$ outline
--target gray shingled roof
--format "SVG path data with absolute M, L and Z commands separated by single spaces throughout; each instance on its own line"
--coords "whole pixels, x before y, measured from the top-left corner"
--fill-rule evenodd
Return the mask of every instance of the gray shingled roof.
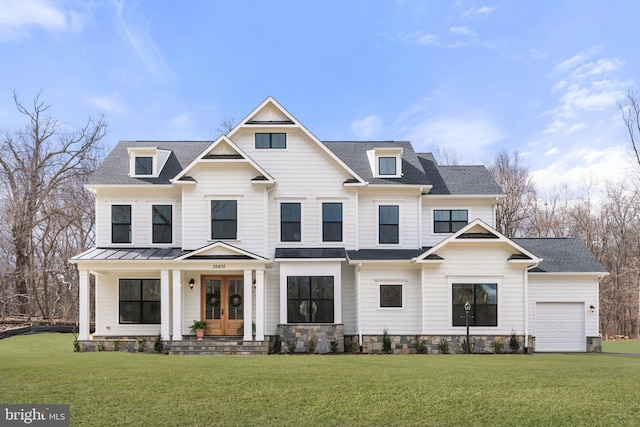
M 443 195 L 500 195 L 504 194 L 503 189 L 499 186 L 485 166 L 481 165 L 445 166 L 439 166 L 431 153 L 418 153 L 417 155 L 425 172 L 428 176 L 433 185 L 433 187 L 429 194 Z
M 213 143 L 211 141 L 120 141 L 113 149 L 104 161 L 97 169 L 89 180 L 88 185 L 119 185 L 169 184 L 171 179 L 177 175 L 208 147 Z M 128 147 L 155 147 L 159 149 L 172 150 L 171 154 L 158 178 L 129 178 L 129 160 Z
M 531 272 L 538 273 L 566 273 L 583 272 L 606 273 L 605 268 L 600 264 L 596 258 L 578 238 L 514 238 L 513 241 L 524 248 L 543 259 L 539 266 L 531 270 Z
M 471 194 L 504 194 L 501 189 L 484 166 L 438 166 L 430 153 L 416 154 L 410 142 L 404 141 L 366 141 L 362 142 L 346 141 L 327 141 L 323 143 L 362 178 L 372 184 L 433 185 L 430 194 L 466 195 Z M 88 185 L 136 185 L 169 184 L 171 179 L 177 175 L 211 145 L 213 141 L 120 141 L 97 169 L 89 180 Z M 130 178 L 128 147 L 152 147 L 172 151 L 158 178 Z M 403 151 L 403 176 L 399 178 L 374 178 L 366 152 L 381 147 L 401 147 Z
M 417 257 L 430 248 L 423 248 L 421 249 L 369 249 L 351 250 L 347 251 L 347 256 L 351 261 L 372 260 L 386 261 L 403 260 L 410 260 L 415 257 Z
M 425 174 L 421 164 L 410 142 L 404 141 L 322 141 L 328 148 L 363 179 L 371 184 L 394 184 L 417 185 L 430 185 L 429 179 Z M 368 159 L 366 152 L 377 148 L 385 148 L 383 147 L 403 148 L 403 161 L 402 166 L 403 176 L 400 178 L 374 178 Z

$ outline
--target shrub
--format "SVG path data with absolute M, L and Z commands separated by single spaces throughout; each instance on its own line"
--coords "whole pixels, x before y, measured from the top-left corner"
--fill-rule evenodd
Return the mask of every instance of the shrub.
M 158 334 L 155 339 L 154 346 L 154 350 L 158 353 L 162 353 L 164 349 L 164 345 L 160 334 Z
M 136 338 L 136 348 L 138 352 L 144 352 L 146 347 L 146 339 L 142 338 L 138 338 L 137 340 Z
M 114 346 L 114 351 L 120 351 L 120 342 L 118 338 L 114 343 L 113 348 Z
M 502 341 L 503 340 L 499 337 L 496 337 L 492 342 L 492 347 L 495 354 L 499 354 L 503 352 L 504 344 Z
M 462 349 L 465 354 L 468 353 L 473 353 L 475 346 L 475 340 L 470 341 L 468 344 L 465 338 L 462 343 Z M 467 347 L 470 345 L 470 346 L 468 349 Z
M 287 342 L 288 353 L 290 354 L 294 354 L 296 349 L 296 344 L 294 341 L 291 341 Z
M 359 341 L 357 337 L 353 337 L 349 342 L 348 345 L 348 349 L 347 349 L 349 353 L 358 353 L 360 349 Z
M 309 338 L 309 340 L 307 344 L 307 348 L 309 353 L 314 353 L 316 348 L 316 342 L 313 338 Z
M 424 354 L 428 351 L 427 350 L 425 343 L 422 339 L 419 339 L 416 345 L 416 352 L 419 354 Z
M 105 347 L 103 343 L 101 342 L 96 345 L 96 349 L 98 352 L 102 352 L 105 351 Z
M 393 350 L 392 349 L 392 342 L 391 338 L 388 334 L 386 328 L 383 332 L 382 343 L 383 341 L 383 352 L 386 354 L 391 354 Z
M 337 353 L 338 349 L 338 342 L 334 340 L 330 341 L 330 349 L 331 353 Z
M 280 335 L 275 335 L 274 338 L 273 343 L 273 347 L 272 352 L 275 354 L 280 354 L 282 350 L 282 343 Z
M 441 339 L 438 344 L 438 346 L 440 354 L 449 354 L 449 345 L 447 340 L 445 339 Z
M 509 343 L 510 348 L 512 351 L 512 352 L 516 353 L 519 351 L 520 345 L 516 336 L 515 331 L 512 331 Z

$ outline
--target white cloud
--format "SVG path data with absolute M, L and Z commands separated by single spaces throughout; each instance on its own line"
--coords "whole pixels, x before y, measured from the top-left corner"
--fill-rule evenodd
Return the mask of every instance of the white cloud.
M 146 67 L 148 72 L 158 80 L 163 80 L 172 74 L 160 50 L 154 42 L 150 32 L 150 22 L 135 22 L 135 11 L 132 7 L 125 10 L 124 0 L 120 0 L 116 5 L 118 27 L 133 50 L 135 51 L 139 58 Z
M 403 128 L 404 138 L 412 141 L 417 150 L 421 151 L 433 146 L 445 147 L 461 155 L 465 162 L 482 162 L 481 156 L 487 152 L 487 148 L 505 138 L 505 132 L 499 127 L 477 114 L 470 113 L 464 115 L 452 117 L 448 116 L 433 117 L 425 120 L 415 122 Z
M 0 42 L 20 40 L 28 35 L 30 30 L 34 28 L 39 28 L 49 31 L 59 31 L 76 32 L 82 30 L 85 19 L 85 11 L 75 10 L 68 8 L 66 9 L 49 0 L 3 0 L 0 9 Z
M 543 155 L 547 156 L 550 156 L 557 153 L 558 151 L 557 147 L 554 147 L 550 149 Z
M 557 160 L 531 171 L 531 176 L 537 188 L 543 192 L 552 192 L 560 186 L 564 185 L 572 189 L 579 189 L 584 187 L 585 183 L 590 182 L 601 184 L 620 181 L 630 171 L 631 167 L 627 160 L 628 154 L 623 146 L 618 145 L 599 149 L 582 147 L 571 149 L 560 156 L 556 156 Z
M 463 26 L 465 27 L 450 27 L 449 30 L 451 33 L 463 35 L 472 36 L 476 33 L 467 26 Z
M 473 7 L 468 9 L 463 12 L 462 17 L 465 18 L 472 18 L 476 16 L 483 15 L 487 15 L 497 9 L 495 8 L 497 7 L 489 7 L 485 5 L 486 6 L 478 7 Z
M 360 139 L 370 139 L 374 138 L 379 135 L 382 129 L 382 120 L 380 116 L 376 115 L 370 115 L 362 119 L 352 122 L 351 127 L 351 131 Z
M 177 115 L 173 117 L 172 117 L 170 121 L 173 126 L 180 127 L 184 127 L 188 126 L 191 122 L 191 119 L 188 113 L 181 113 Z
M 111 114 L 120 115 L 127 113 L 129 109 L 119 98 L 118 93 L 108 95 L 104 96 L 95 96 L 89 99 L 90 104 L 102 112 Z

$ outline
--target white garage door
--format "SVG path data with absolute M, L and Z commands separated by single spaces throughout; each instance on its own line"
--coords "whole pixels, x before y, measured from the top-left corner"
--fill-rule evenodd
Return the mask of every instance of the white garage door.
M 540 352 L 570 352 L 575 351 L 582 352 L 586 351 L 586 340 L 584 320 L 585 314 L 584 303 L 542 303 L 538 302 L 536 305 L 536 332 L 535 351 Z

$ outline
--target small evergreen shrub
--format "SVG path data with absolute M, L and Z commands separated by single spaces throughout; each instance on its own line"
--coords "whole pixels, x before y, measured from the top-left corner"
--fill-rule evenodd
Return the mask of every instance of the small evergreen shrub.
M 309 338 L 309 340 L 307 344 L 307 348 L 309 353 L 314 353 L 316 349 L 316 342 L 313 338 Z
M 474 340 L 469 343 L 468 344 L 465 338 L 462 342 L 462 349 L 465 354 L 470 353 L 468 354 L 473 353 L 475 346 L 475 342 Z M 468 349 L 469 344 L 470 346 Z
M 144 352 L 146 347 L 147 342 L 145 338 L 140 338 L 136 339 L 136 350 L 139 352 Z
M 510 348 L 513 353 L 517 353 L 519 351 L 520 347 L 515 331 L 512 331 L 509 343 Z
M 282 350 L 282 345 L 281 336 L 279 335 L 275 335 L 274 337 L 273 344 L 273 348 L 272 350 L 273 354 L 280 354 Z
M 114 349 L 114 351 L 120 351 L 120 347 L 121 348 L 119 339 L 117 339 L 114 343 L 113 345 Z
M 154 346 L 154 350 L 158 353 L 162 353 L 164 350 L 164 345 L 160 334 L 158 334 L 155 339 Z
M 349 342 L 348 344 L 348 348 L 347 349 L 349 353 L 358 353 L 360 349 L 360 347 L 359 342 L 357 337 L 353 337 Z
M 296 349 L 296 343 L 293 341 L 289 341 L 288 343 L 287 341 L 287 345 L 288 353 L 290 354 L 294 354 Z
M 78 334 L 74 332 L 73 333 L 73 351 L 76 352 L 80 352 L 80 344 L 77 338 L 78 338 Z
M 391 354 L 393 350 L 392 349 L 392 342 L 391 338 L 388 334 L 386 328 L 383 332 L 382 343 L 383 341 L 383 352 L 386 354 Z
M 503 351 L 504 347 L 504 343 L 503 343 L 501 338 L 500 337 L 496 337 L 492 342 L 492 347 L 495 354 L 501 354 Z
M 438 344 L 438 347 L 440 354 L 449 354 L 450 350 L 449 349 L 449 345 L 447 340 L 445 339 L 441 339 Z
M 419 339 L 416 345 L 416 352 L 419 354 L 423 354 L 427 353 L 427 350 L 425 342 L 421 339 Z
M 102 352 L 105 351 L 105 347 L 103 343 L 101 342 L 96 345 L 96 349 L 98 352 Z
M 334 340 L 330 341 L 330 349 L 331 353 L 337 353 L 338 349 L 338 342 Z

